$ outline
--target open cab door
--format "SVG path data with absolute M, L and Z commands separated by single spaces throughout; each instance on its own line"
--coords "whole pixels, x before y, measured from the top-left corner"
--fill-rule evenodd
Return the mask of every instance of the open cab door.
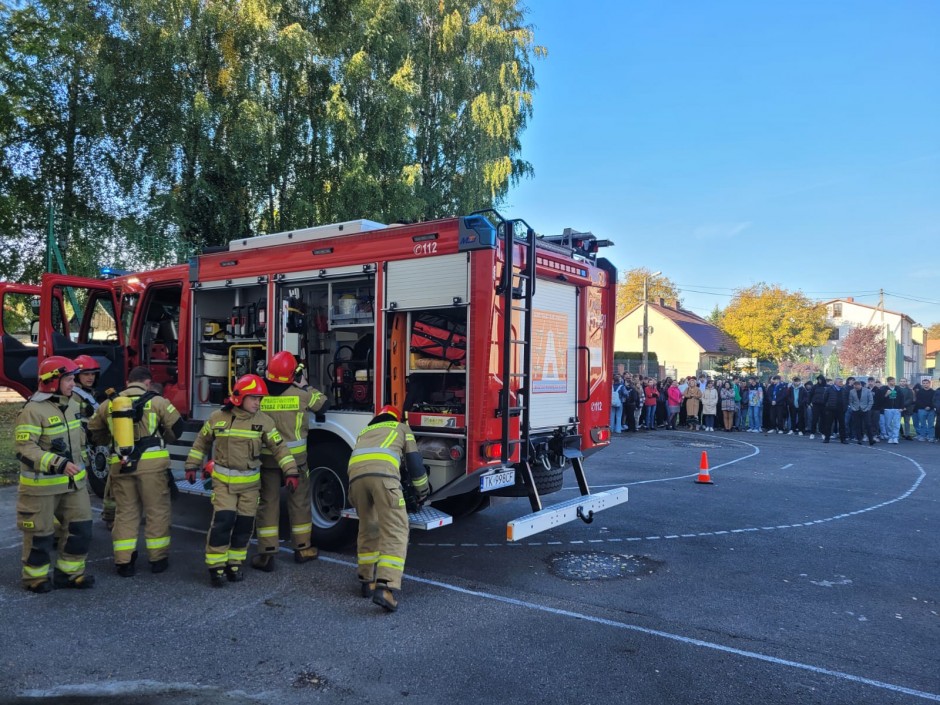
M 73 359 L 82 354 L 92 356 L 101 368 L 98 385 L 103 390 L 112 387 L 118 391 L 124 388 L 127 354 L 119 314 L 119 283 L 115 280 L 97 280 L 64 275 L 46 274 L 41 281 L 39 355 L 41 360 L 51 355 L 60 355 Z
M 39 313 L 40 287 L 36 285 L 0 283 L 0 306 L 2 306 L 2 319 L 0 319 L 0 386 L 7 386 L 20 394 L 27 399 L 37 388 Z

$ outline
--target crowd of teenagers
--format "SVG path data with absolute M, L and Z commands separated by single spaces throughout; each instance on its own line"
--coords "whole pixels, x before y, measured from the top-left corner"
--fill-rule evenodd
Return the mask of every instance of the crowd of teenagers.
M 820 437 L 826 444 L 834 434 L 843 442 L 898 444 L 900 439 L 936 443 L 940 438 L 937 410 L 940 405 L 940 383 L 935 390 L 930 378 L 923 378 L 911 387 L 907 379 L 886 378 L 884 383 L 873 377 L 828 379 L 820 374 L 814 382 L 794 377 L 788 383 L 776 375 L 765 385 L 755 376 L 734 376 L 712 379 L 704 375 L 675 380 L 668 377 L 660 381 L 626 374 L 613 377 L 610 428 L 613 433 L 635 432 L 639 430 L 676 429 L 681 426 L 694 431 L 745 432 Z

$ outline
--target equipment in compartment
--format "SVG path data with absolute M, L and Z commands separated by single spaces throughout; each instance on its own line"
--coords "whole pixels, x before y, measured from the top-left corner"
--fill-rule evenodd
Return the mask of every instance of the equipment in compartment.
M 357 409 L 368 409 L 372 408 L 374 363 L 373 350 L 374 337 L 371 332 L 360 337 L 354 345 L 344 344 L 339 345 L 328 368 L 333 398 L 334 408 Z
M 455 364 L 462 365 L 466 358 L 466 323 L 449 317 L 430 312 L 423 312 L 414 316 L 410 343 L 411 351 L 421 357 L 452 361 Z

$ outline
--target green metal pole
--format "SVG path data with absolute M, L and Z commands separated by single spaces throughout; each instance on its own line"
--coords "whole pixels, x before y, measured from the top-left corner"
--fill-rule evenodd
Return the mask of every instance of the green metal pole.
M 48 224 L 46 250 L 46 263 L 45 272 L 52 272 L 52 246 L 54 235 L 54 206 L 50 201 L 48 212 Z

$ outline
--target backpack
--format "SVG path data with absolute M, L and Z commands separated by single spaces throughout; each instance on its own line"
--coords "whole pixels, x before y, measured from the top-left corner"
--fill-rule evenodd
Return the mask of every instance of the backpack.
M 620 408 L 622 404 L 621 396 L 620 391 L 622 386 L 618 384 L 612 387 L 612 391 L 611 406 L 614 408 Z

